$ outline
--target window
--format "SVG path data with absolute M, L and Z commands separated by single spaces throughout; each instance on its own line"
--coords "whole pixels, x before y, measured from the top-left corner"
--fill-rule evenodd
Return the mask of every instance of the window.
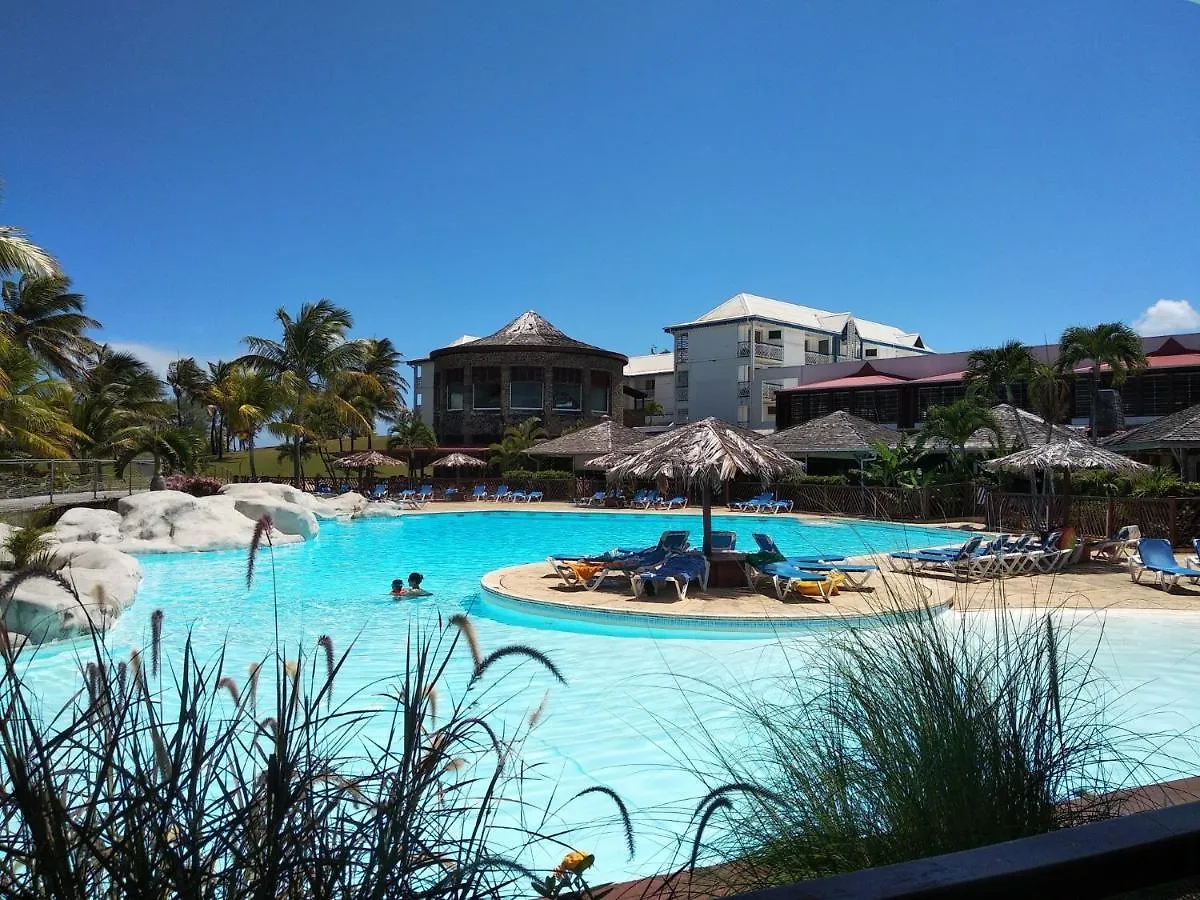
M 755 328 L 754 333 L 754 342 L 763 342 L 763 330 Z
M 510 372 L 510 408 L 514 410 L 531 411 L 543 411 L 543 370 L 539 367 L 513 366 Z
M 687 402 L 688 398 L 689 374 L 687 370 L 680 370 L 675 373 L 676 402 Z
M 685 405 L 677 408 L 674 418 L 677 424 L 688 423 L 688 409 Z
M 876 421 L 882 423 L 898 423 L 899 415 L 899 391 L 894 389 L 876 391 Z
M 774 330 L 768 330 L 768 340 L 782 340 L 782 329 L 778 329 Z
M 582 408 L 582 373 L 580 369 L 562 368 L 554 368 L 552 373 L 553 383 L 553 390 L 552 399 L 554 411 L 561 413 L 580 412 Z
M 501 375 L 499 367 L 476 367 L 472 369 L 473 391 L 473 410 L 501 410 Z
M 864 351 L 864 356 L 868 358 L 874 357 L 878 356 L 878 348 L 866 348 Z
M 463 368 L 447 370 L 444 375 L 445 385 L 446 410 L 459 411 L 464 410 L 465 394 L 465 389 L 463 381 Z
M 594 414 L 610 412 L 611 377 L 608 372 L 598 371 L 591 371 L 589 399 L 589 410 Z
M 739 405 L 737 408 L 737 412 L 738 424 L 743 426 L 749 424 L 749 407 L 745 405 Z
M 414 398 L 414 407 L 419 408 L 423 405 L 423 395 L 420 393 L 415 393 Z
M 750 367 L 747 365 L 739 365 L 738 368 L 737 380 L 740 382 L 746 382 L 750 380 Z
M 677 363 L 684 363 L 688 362 L 688 354 L 689 336 L 687 332 L 680 332 L 675 335 L 675 357 Z
M 655 390 L 655 383 L 656 383 L 654 378 L 646 378 L 644 384 L 644 392 L 648 394 L 653 394 Z
M 830 352 L 830 343 L 829 339 L 823 339 L 818 342 L 818 348 L 817 352 L 823 354 L 828 355 Z

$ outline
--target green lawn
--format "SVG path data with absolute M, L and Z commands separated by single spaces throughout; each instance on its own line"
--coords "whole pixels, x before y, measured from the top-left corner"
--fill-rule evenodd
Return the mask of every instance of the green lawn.
M 291 460 L 279 460 L 277 447 L 257 447 L 255 451 L 256 472 L 261 476 L 292 476 Z M 229 475 L 250 475 L 249 465 L 246 452 L 231 452 L 224 455 L 223 459 L 209 461 L 208 472 L 216 476 Z M 325 474 L 324 466 L 318 457 L 312 456 L 305 461 L 305 471 L 307 475 Z M 405 465 L 394 467 L 383 467 L 376 470 L 376 475 L 384 477 L 407 474 Z M 326 443 L 328 451 L 335 455 L 351 452 L 349 441 L 343 442 L 343 450 L 339 451 L 338 442 L 333 440 Z M 387 435 L 375 435 L 373 439 L 373 449 L 386 453 Z M 366 450 L 366 438 L 359 438 L 354 441 L 354 453 Z

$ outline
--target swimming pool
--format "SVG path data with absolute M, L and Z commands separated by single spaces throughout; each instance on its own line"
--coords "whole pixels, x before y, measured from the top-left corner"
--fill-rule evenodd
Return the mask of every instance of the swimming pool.
M 275 550 L 282 637 L 292 647 L 328 633 L 339 651 L 355 642 L 352 661 L 338 681 L 339 695 L 396 674 L 410 620 L 469 610 L 485 651 L 510 643 L 530 644 L 551 656 L 569 683 L 553 687 L 544 721 L 524 748 L 527 761 L 540 766 L 548 784 L 533 787 L 534 795 L 556 783 L 561 797 L 597 783 L 611 787 L 625 799 L 634 815 L 639 849 L 628 861 L 606 799 L 588 796 L 568 809 L 569 821 L 602 823 L 577 835 L 580 848 L 597 853 L 597 880 L 653 873 L 669 866 L 701 786 L 690 770 L 699 723 L 715 738 L 739 736 L 739 721 L 719 693 L 727 689 L 765 689 L 784 672 L 803 667 L 806 658 L 829 634 L 819 629 L 782 639 L 715 632 L 653 632 L 615 636 L 600 625 L 520 617 L 487 604 L 478 583 L 482 574 L 494 568 L 544 559 L 549 552 L 591 552 L 619 545 L 653 544 L 666 528 L 688 527 L 699 540 L 700 517 L 523 511 L 454 513 L 324 524 L 317 540 Z M 245 552 L 142 556 L 145 578 L 138 601 L 115 626 L 108 643 L 120 654 L 144 644 L 151 612 L 163 609 L 165 657 L 180 649 L 189 627 L 203 657 L 229 639 L 226 671 L 241 672 L 270 651 L 274 632 L 268 560 L 261 558 L 255 586 L 245 589 Z M 1081 641 L 1103 635 L 1097 666 L 1129 707 L 1119 724 L 1145 733 L 1182 731 L 1200 720 L 1200 615 L 1127 612 L 1076 616 Z M 738 531 L 738 546 L 752 546 L 751 531 L 769 531 L 786 552 L 846 554 L 953 542 L 959 535 L 948 530 L 867 522 L 816 521 L 738 515 L 714 517 L 714 528 Z M 62 701 L 79 686 L 77 647 L 59 646 L 42 650 L 32 662 L 31 675 L 50 704 Z M 515 692 L 509 707 L 522 713 L 537 706 L 551 682 L 530 667 L 504 686 Z M 390 582 L 415 570 L 425 573 L 429 599 L 398 602 L 389 595 Z M 1171 745 L 1160 751 L 1162 771 L 1168 775 L 1197 762 L 1189 746 Z M 526 860 L 534 865 L 554 864 L 556 859 Z

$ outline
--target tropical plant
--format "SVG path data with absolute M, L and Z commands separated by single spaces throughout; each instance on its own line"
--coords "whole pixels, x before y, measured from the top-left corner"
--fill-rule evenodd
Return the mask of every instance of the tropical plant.
M 14 226 L 0 225 L 0 273 L 16 275 L 52 276 L 61 274 L 57 261 L 46 251 L 29 240 L 22 230 Z
M 87 357 L 95 352 L 96 344 L 84 334 L 88 328 L 99 328 L 99 322 L 83 313 L 85 300 L 82 294 L 69 292 L 71 279 L 60 275 L 38 276 L 24 275 L 17 281 L 5 281 L 0 287 L 3 302 L 0 311 L 0 331 L 31 354 L 51 371 L 65 378 L 77 378 Z
M 644 405 L 644 411 L 647 416 L 660 416 L 665 414 L 665 408 L 657 401 L 652 399 L 646 401 Z
M 268 376 L 263 373 L 236 366 L 220 381 L 210 386 L 209 398 L 220 411 L 222 421 L 231 432 L 245 441 L 250 475 L 256 477 L 255 450 L 256 435 L 279 408 L 279 396 L 277 384 Z
M 926 456 L 926 452 L 920 441 L 910 444 L 906 436 L 902 435 L 896 447 L 890 447 L 882 442 L 873 442 L 874 457 L 864 462 L 860 470 L 861 476 L 865 482 L 887 487 L 918 487 L 924 483 L 926 475 L 921 465 Z
M 412 476 L 414 467 L 415 451 L 420 448 L 434 449 L 437 445 L 436 435 L 423 420 L 410 415 L 398 422 L 391 428 L 387 446 L 388 453 L 392 455 L 402 452 L 407 459 L 408 475 Z
M 1021 618 L 999 603 L 993 615 L 943 620 L 930 610 L 883 618 L 883 626 L 849 627 L 815 649 L 815 662 L 767 696 L 751 691 L 733 697 L 754 740 L 735 746 L 714 745 L 714 764 L 706 779 L 714 786 L 695 814 L 698 822 L 721 821 L 720 833 L 706 844 L 703 824 L 694 846 L 711 848 L 718 858 L 739 860 L 733 874 L 739 890 L 798 881 L 999 843 L 1093 821 L 1115 814 L 1117 781 L 1136 769 L 1137 742 L 1122 738 L 1105 718 L 1104 698 L 1091 667 L 1093 649 L 1077 646 L 1052 616 Z
M 1101 366 L 1108 366 L 1111 373 L 1111 382 L 1114 388 L 1120 388 L 1131 372 L 1146 367 L 1147 361 L 1140 336 L 1128 324 L 1118 323 L 1100 323 L 1094 327 L 1074 326 L 1065 329 L 1059 341 L 1059 362 L 1066 370 L 1088 361 L 1091 369 L 1089 416 L 1089 435 L 1096 441 L 1096 416 L 1099 399 Z
M 1053 426 L 1066 422 L 1070 416 L 1072 377 L 1070 369 L 1058 363 L 1051 364 L 1035 361 L 1028 376 L 1028 391 L 1031 405 L 1036 413 L 1046 422 L 1046 437 L 1048 441 L 1053 433 Z
M 72 424 L 69 409 L 72 394 L 66 383 L 47 377 L 31 353 L 0 336 L 0 444 L 6 444 L 9 452 L 16 451 L 46 458 L 68 458 L 73 444 L 87 439 L 87 435 Z
M 177 426 L 184 427 L 184 402 L 198 406 L 207 400 L 210 383 L 207 373 L 199 366 L 194 358 L 190 357 L 173 361 L 167 366 L 166 383 L 171 389 L 175 399 Z
M 965 398 L 949 404 L 932 407 L 927 411 L 922 430 L 923 443 L 928 446 L 931 441 L 941 440 L 948 446 L 953 463 L 962 468 L 966 458 L 966 445 L 973 434 L 982 429 L 989 429 L 1000 438 L 1000 429 L 991 411 L 971 398 Z
M 122 477 L 129 464 L 139 456 L 150 454 L 153 461 L 153 478 L 163 474 L 163 463 L 169 471 L 194 472 L 203 454 L 203 435 L 194 429 L 174 427 L 160 421 L 147 424 L 131 425 L 113 434 L 108 445 L 115 456 L 117 477 Z
M 275 314 L 282 332 L 279 340 L 253 336 L 244 338 L 249 352 L 238 361 L 269 377 L 275 383 L 284 411 L 280 419 L 272 425 L 272 433 L 283 438 L 292 449 L 293 481 L 298 485 L 302 476 L 301 444 L 313 436 L 306 420 L 310 408 L 317 399 L 325 399 L 345 425 L 352 427 L 369 426 L 364 417 L 338 390 L 352 384 L 366 390 L 382 390 L 376 378 L 356 369 L 363 361 L 364 349 L 362 342 L 347 339 L 353 320 L 348 311 L 325 299 L 312 303 L 305 303 L 294 318 L 282 307 Z
M 116 455 L 116 436 L 132 428 L 166 427 L 169 420 L 169 408 L 163 400 L 162 382 L 146 363 L 129 353 L 114 350 L 105 345 L 100 347 L 72 385 L 71 420 L 75 428 L 86 437 L 80 443 L 80 454 L 92 456 Z
M 13 528 L 5 538 L 2 544 L 4 551 L 13 559 L 9 567 L 18 571 L 29 569 L 47 569 L 49 564 L 49 553 L 53 528 L 49 526 L 38 527 L 28 526 Z
M 409 386 L 402 374 L 403 357 L 389 338 L 362 340 L 363 356 L 356 370 L 368 377 L 359 388 L 360 411 L 370 424 L 366 430 L 367 448 L 372 449 L 375 419 L 396 423 L 405 408 L 404 392 Z
M 1171 496 L 1177 494 L 1184 483 L 1179 475 L 1170 468 L 1156 467 L 1146 470 L 1140 470 L 1132 474 L 1129 478 L 1130 490 L 1133 496 L 1140 497 L 1158 497 Z
M 210 453 L 218 459 L 223 459 L 224 453 L 227 448 L 227 434 L 224 421 L 223 414 L 218 403 L 211 397 L 206 397 L 206 404 L 209 415 L 209 435 Z M 235 364 L 224 360 L 208 363 L 208 380 L 210 387 L 218 384 L 225 380 L 235 369 Z
M 490 462 L 497 465 L 502 470 L 518 468 L 527 451 L 547 436 L 538 418 L 530 416 L 519 424 L 507 428 L 501 441 L 489 445 Z
M 969 353 L 964 381 L 968 396 L 990 407 L 1000 398 L 1014 409 L 1018 406 L 1015 390 L 1017 384 L 1027 384 L 1034 365 L 1034 358 L 1029 348 L 1018 340 L 1010 340 L 994 348 L 976 350 Z M 1018 414 L 1015 419 L 1022 446 L 1029 446 L 1023 417 Z

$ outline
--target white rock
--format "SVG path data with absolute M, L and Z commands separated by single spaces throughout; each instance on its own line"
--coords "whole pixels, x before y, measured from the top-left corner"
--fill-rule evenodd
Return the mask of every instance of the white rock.
M 137 559 L 110 546 L 87 542 L 75 542 L 55 547 L 51 552 L 51 559 L 61 575 L 74 584 L 81 597 L 93 597 L 98 604 L 107 601 L 121 611 L 132 604 L 143 577 L 141 566 Z
M 197 498 L 185 493 L 173 491 L 153 491 L 120 499 L 117 510 L 121 513 L 122 549 L 137 551 L 149 549 L 162 550 L 207 550 L 248 548 L 255 526 L 255 522 L 238 512 L 228 498 L 216 497 Z
M 307 509 L 297 504 L 265 497 L 238 498 L 234 499 L 233 506 L 240 513 L 255 522 L 265 516 L 270 518 L 275 530 L 285 535 L 296 535 L 306 540 L 312 539 L 319 533 L 319 527 L 316 517 Z
M 355 492 L 349 492 L 336 497 L 326 498 L 311 497 L 313 504 L 312 511 L 319 518 L 354 518 L 362 515 L 374 505 L 361 495 Z
M 104 543 L 114 543 L 121 540 L 121 514 L 112 510 L 77 507 L 66 511 L 54 527 L 54 537 L 62 543 L 85 541 Z
M 359 515 L 359 517 L 366 518 L 389 517 L 397 517 L 405 515 L 405 511 L 402 506 L 398 503 L 390 501 L 377 501 L 368 503 L 366 507 Z

